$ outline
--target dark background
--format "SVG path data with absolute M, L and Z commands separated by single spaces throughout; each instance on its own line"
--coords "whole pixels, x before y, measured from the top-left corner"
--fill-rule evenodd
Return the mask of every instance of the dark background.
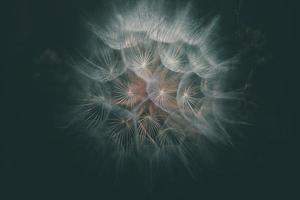
M 159 179 L 152 190 L 146 193 L 134 170 L 129 170 L 123 181 L 116 181 L 112 171 L 104 174 L 98 174 L 95 169 L 88 170 L 86 166 L 98 154 L 90 152 L 87 141 L 78 142 L 65 135 L 56 125 L 55 118 L 60 107 L 66 99 L 66 88 L 62 83 L 67 77 L 67 69 L 64 57 L 84 41 L 82 22 L 82 16 L 99 8 L 105 8 L 105 1 L 53 0 L 13 0 L 4 5 L 2 31 L 4 35 L 2 45 L 3 49 L 0 74 L 1 90 L 0 110 L 1 114 L 0 145 L 0 199 L 151 199 L 295 199 L 300 188 L 299 177 L 299 125 L 296 121 L 298 114 L 297 109 L 299 102 L 298 63 L 296 62 L 299 50 L 296 46 L 296 6 L 292 1 L 282 0 L 249 0 L 239 1 L 235 0 L 203 1 L 209 9 L 219 9 L 229 18 L 235 19 L 235 14 L 240 1 L 239 23 L 261 32 L 266 43 L 262 51 L 268 61 L 254 69 L 253 88 L 258 107 L 256 118 L 257 124 L 239 155 L 228 156 L 217 172 L 206 174 L 199 180 L 195 180 L 184 174 L 175 174 L 169 179 Z M 100 166 L 105 162 L 100 160 L 96 166 Z

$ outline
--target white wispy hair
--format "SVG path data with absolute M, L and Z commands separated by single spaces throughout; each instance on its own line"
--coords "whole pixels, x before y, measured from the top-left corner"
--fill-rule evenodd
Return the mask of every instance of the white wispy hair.
M 111 140 L 119 151 L 135 155 L 147 155 L 148 161 L 167 151 L 172 152 L 189 168 L 191 153 L 201 151 L 212 144 L 234 145 L 227 127 L 237 124 L 247 123 L 235 113 L 239 112 L 238 105 L 244 101 L 243 90 L 239 89 L 235 90 L 226 86 L 240 63 L 238 55 L 224 56 L 224 48 L 218 48 L 218 36 L 220 16 L 197 18 L 193 18 L 192 9 L 192 4 L 188 3 L 184 8 L 173 11 L 167 6 L 167 2 L 142 0 L 122 8 L 117 7 L 104 25 L 89 22 L 89 27 L 95 38 L 88 56 L 80 54 L 81 60 L 75 67 L 78 72 L 89 80 L 99 90 L 98 95 L 86 95 L 88 104 L 82 104 L 75 121 L 85 120 L 89 131 L 93 125 L 92 132 Z M 100 106 L 96 115 L 93 110 Z

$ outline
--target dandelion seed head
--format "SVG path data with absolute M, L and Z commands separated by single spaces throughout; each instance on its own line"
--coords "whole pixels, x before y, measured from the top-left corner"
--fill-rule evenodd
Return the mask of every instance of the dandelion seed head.
M 182 150 L 184 157 L 186 147 L 184 142 L 190 138 L 199 138 L 215 143 L 222 143 L 227 144 L 231 143 L 231 139 L 226 130 L 222 110 L 217 106 L 217 102 L 224 99 L 235 99 L 235 92 L 221 90 L 226 84 L 222 81 L 224 76 L 229 76 L 227 72 L 237 58 L 224 58 L 216 52 L 215 47 L 211 45 L 212 37 L 216 35 L 219 22 L 219 16 L 211 19 L 201 18 L 198 23 L 189 16 L 191 9 L 190 3 L 182 11 L 164 12 L 170 8 L 160 3 L 143 0 L 137 2 L 135 6 L 112 14 L 112 20 L 104 26 L 91 25 L 91 30 L 95 36 L 96 48 L 92 48 L 91 56 L 81 56 L 83 61 L 77 68 L 81 75 L 85 76 L 92 82 L 96 82 L 101 95 L 89 98 L 90 102 L 96 101 L 98 106 L 102 107 L 101 117 L 97 117 L 91 126 L 96 124 L 95 129 L 103 130 L 119 148 L 130 149 L 151 144 L 155 150 L 171 146 Z M 86 114 L 87 121 L 91 120 L 93 113 Z M 92 104 L 92 109 L 96 108 L 96 104 Z

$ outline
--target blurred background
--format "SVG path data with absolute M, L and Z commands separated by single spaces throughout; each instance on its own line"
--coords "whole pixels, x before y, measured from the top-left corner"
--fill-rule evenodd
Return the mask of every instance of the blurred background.
M 297 108 L 299 104 L 299 84 L 297 74 L 297 65 L 298 47 L 296 47 L 296 5 L 292 1 L 284 0 L 203 0 L 198 4 L 202 10 L 221 11 L 228 23 L 228 29 L 236 31 L 237 37 L 247 45 L 254 45 L 258 58 L 251 77 L 252 83 L 251 89 L 258 107 L 255 116 L 256 126 L 246 133 L 249 135 L 239 151 L 226 155 L 216 171 L 205 174 L 199 179 L 194 179 L 185 172 L 164 176 L 154 182 L 150 190 L 145 190 L 143 180 L 134 169 L 128 169 L 128 173 L 122 177 L 115 178 L 113 166 L 106 166 L 106 160 L 97 160 L 97 150 L 93 149 L 92 141 L 64 134 L 63 130 L 57 126 L 56 119 L 59 111 L 63 110 L 67 98 L 68 80 L 72 77 L 66 58 L 86 40 L 85 32 L 82 19 L 98 10 L 105 10 L 109 1 L 97 0 L 11 0 L 3 4 L 1 31 L 4 35 L 1 44 L 3 48 L 0 73 L 1 88 L 0 109 L 1 116 L 0 147 L 0 199 L 155 199 L 294 199 L 299 189 L 299 138 L 299 124 L 295 121 L 298 115 Z M 100 173 L 103 166 L 111 170 Z

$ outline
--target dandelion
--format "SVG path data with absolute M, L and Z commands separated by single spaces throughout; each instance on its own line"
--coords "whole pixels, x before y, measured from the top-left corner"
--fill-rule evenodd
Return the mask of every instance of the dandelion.
M 239 121 L 224 113 L 231 109 L 225 109 L 227 100 L 238 101 L 242 98 L 242 93 L 235 90 L 226 89 L 226 80 L 230 80 L 230 73 L 237 65 L 238 57 L 223 57 L 222 51 L 216 50 L 216 41 L 217 29 L 219 22 L 219 16 L 211 19 L 205 18 L 193 19 L 191 4 L 187 4 L 184 9 L 174 11 L 163 3 L 142 0 L 130 6 L 111 13 L 111 20 L 102 26 L 90 23 L 91 30 L 95 37 L 87 56 L 80 53 L 81 60 L 75 67 L 79 74 L 89 79 L 87 84 L 83 86 L 87 92 L 81 94 L 86 98 L 77 112 L 79 116 L 74 122 L 82 121 L 89 127 L 94 127 L 94 132 L 105 135 L 103 138 L 109 138 L 115 145 L 117 149 L 121 149 L 133 154 L 155 154 L 167 149 L 176 152 L 180 152 L 178 156 L 186 166 L 190 162 L 188 154 L 199 145 L 214 143 L 231 144 L 231 138 L 226 128 L 228 122 Z M 93 85 L 99 91 L 95 93 L 89 84 Z

